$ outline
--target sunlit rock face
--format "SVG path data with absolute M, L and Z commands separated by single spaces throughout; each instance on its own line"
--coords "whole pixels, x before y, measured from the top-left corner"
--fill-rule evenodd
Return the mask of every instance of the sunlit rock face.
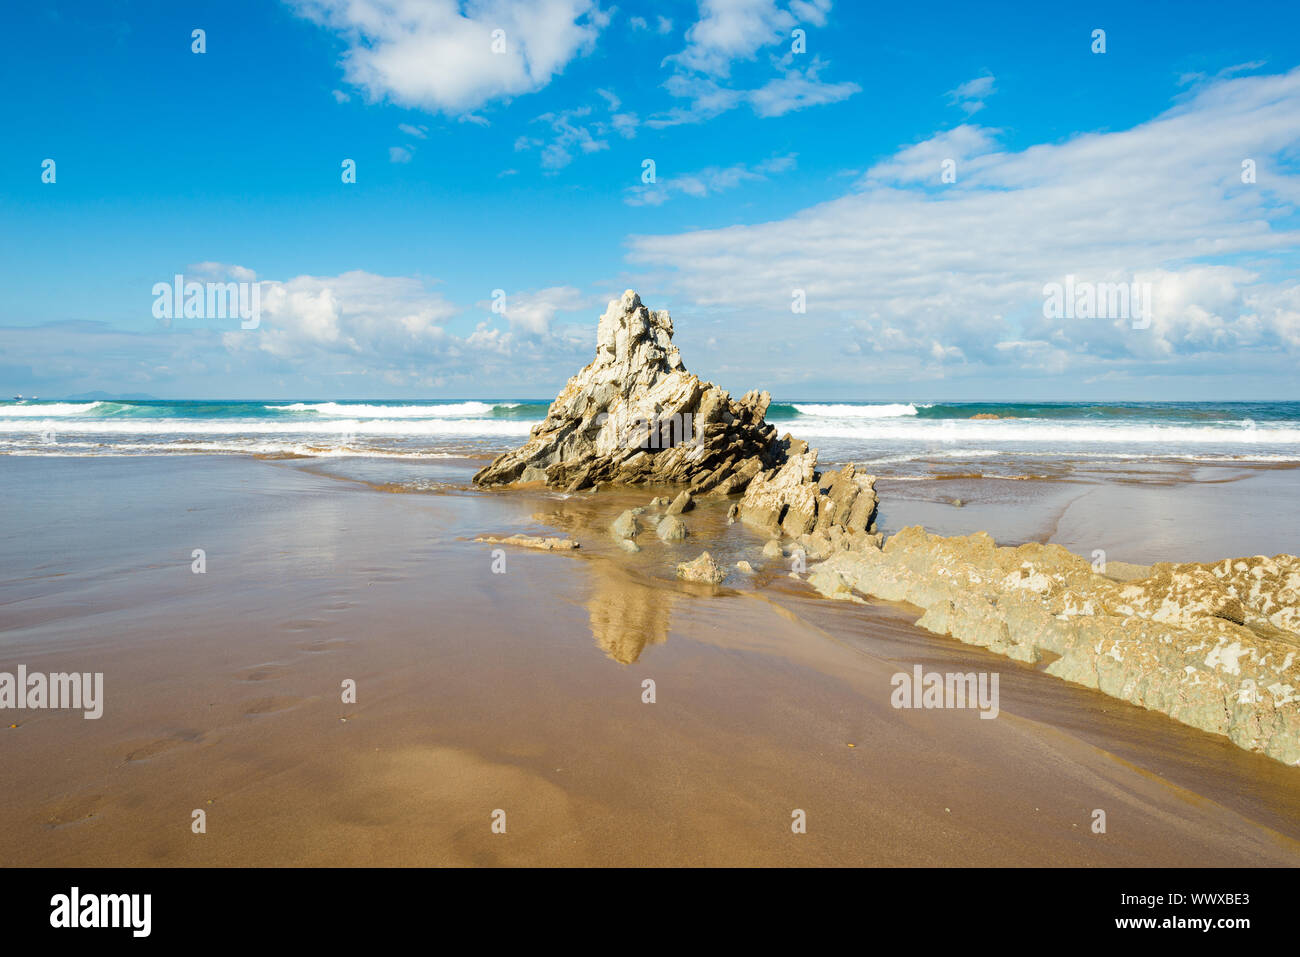
M 566 384 L 524 446 L 503 454 L 475 475 L 474 483 L 485 486 L 538 482 L 573 492 L 599 484 L 684 484 L 694 496 L 744 494 L 738 515 L 751 524 L 781 529 L 794 538 L 808 537 L 807 546 L 814 554 L 852 545 L 879 545 L 872 534 L 876 502 L 873 477 L 846 470 L 824 478 L 815 470 L 817 451 L 788 436 L 778 441 L 775 428 L 763 420 L 771 400 L 768 392 L 750 391 L 736 401 L 726 391 L 688 372 L 673 341 L 673 324 L 667 312 L 649 310 L 632 289 L 610 303 L 598 323 L 596 357 Z

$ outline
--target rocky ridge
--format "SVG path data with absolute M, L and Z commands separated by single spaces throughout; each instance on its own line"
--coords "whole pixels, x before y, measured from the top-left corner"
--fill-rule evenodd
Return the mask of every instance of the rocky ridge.
M 1293 765 L 1300 764 L 1300 558 L 1290 555 L 1229 559 L 1213 564 L 1157 564 L 1140 576 L 1116 580 L 1060 546 L 1035 544 L 999 548 L 986 533 L 944 539 L 913 526 L 890 537 L 880 550 L 836 553 L 810 569 L 808 582 L 828 597 L 860 601 L 862 595 L 914 604 L 925 610 L 917 625 L 1025 662 L 1041 664 L 1048 673 L 1165 714 L 1193 727 L 1226 736 L 1239 746 Z
M 743 493 L 737 514 L 748 524 L 780 529 L 803 543 L 811 556 L 824 555 L 834 549 L 879 547 L 874 525 L 876 502 L 873 476 L 857 474 L 852 466 L 826 476 L 816 470 L 817 451 L 788 435 L 779 440 L 764 417 L 771 400 L 768 392 L 750 391 L 736 401 L 725 390 L 688 372 L 672 339 L 674 327 L 667 311 L 650 311 L 630 289 L 611 303 L 598 322 L 596 357 L 567 383 L 523 446 L 499 456 L 474 476 L 474 483 L 484 487 L 536 482 L 573 492 L 604 484 L 631 485 L 656 484 L 681 485 L 691 494 L 684 501 Z

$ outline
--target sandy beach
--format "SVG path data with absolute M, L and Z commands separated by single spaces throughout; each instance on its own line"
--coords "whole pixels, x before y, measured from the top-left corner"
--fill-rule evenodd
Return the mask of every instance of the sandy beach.
M 380 481 L 366 459 L 261 459 L 245 456 L 142 456 L 98 459 L 7 457 L 0 466 L 0 487 L 15 509 L 0 544 L 0 670 L 104 672 L 105 709 L 98 721 L 70 711 L 6 711 L 0 862 L 9 865 L 886 865 L 917 866 L 1300 865 L 1300 791 L 1296 769 L 1027 665 L 913 627 L 918 610 L 882 602 L 852 605 L 822 599 L 782 563 L 757 559 L 765 537 L 742 524 L 726 525 L 726 502 L 699 504 L 685 544 L 642 539 L 643 551 L 628 556 L 605 530 L 619 512 L 656 491 L 468 490 L 476 460 L 442 460 L 411 482 Z M 1268 467 L 1191 467 L 1059 480 L 880 481 L 882 531 L 921 521 L 945 535 L 987 529 L 1002 543 L 1054 540 L 1084 555 L 1100 547 L 1122 562 L 1271 553 L 1296 540 L 1297 473 Z M 927 670 L 998 672 L 1001 714 L 989 722 L 970 710 L 900 710 L 890 706 L 891 676 L 920 664 Z M 754 560 L 755 576 L 731 576 L 720 590 L 674 580 L 672 567 L 705 549 L 722 561 Z M 583 547 L 563 554 L 504 549 L 504 574 L 480 535 L 570 536 Z M 807 834 L 791 833 L 794 811 L 806 813 Z M 206 812 L 206 834 L 191 831 L 193 811 Z M 343 703 L 340 686 L 355 680 L 356 703 Z M 642 703 L 644 680 L 655 681 L 656 702 Z M 204 549 L 206 570 L 195 575 L 193 549 Z M 496 810 L 506 812 L 506 833 L 491 830 Z M 1105 810 L 1106 833 L 1093 832 L 1095 810 Z M 1235 510 L 1231 502 L 1264 502 L 1269 509 Z

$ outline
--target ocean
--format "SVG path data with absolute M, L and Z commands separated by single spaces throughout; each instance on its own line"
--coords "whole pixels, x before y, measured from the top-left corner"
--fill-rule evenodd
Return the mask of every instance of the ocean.
M 820 448 L 823 463 L 854 462 L 877 474 L 902 478 L 962 473 L 1015 476 L 1058 475 L 1076 463 L 1106 461 L 1300 463 L 1300 402 L 933 403 L 913 402 L 792 402 L 773 402 L 767 418 L 783 434 L 788 431 Z M 489 455 L 517 446 L 544 416 L 549 401 L 445 400 L 273 401 L 193 401 L 171 400 L 74 401 L 16 400 L 0 403 L 0 455 L 43 456 L 118 456 L 172 454 L 234 454 L 410 460 Z

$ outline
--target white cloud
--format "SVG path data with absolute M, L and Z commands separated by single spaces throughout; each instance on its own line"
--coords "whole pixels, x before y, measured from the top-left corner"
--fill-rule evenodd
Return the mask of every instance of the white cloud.
M 949 102 L 962 108 L 968 116 L 972 115 L 982 109 L 985 105 L 984 101 L 995 92 L 995 76 L 986 74 L 961 84 L 946 94 Z
M 522 135 L 514 141 L 514 149 L 518 152 L 540 148 L 540 161 L 543 168 L 553 172 L 568 166 L 574 160 L 574 150 L 587 154 L 609 149 L 607 135 L 616 134 L 627 139 L 634 138 L 640 123 L 637 113 L 617 112 L 622 100 L 610 90 L 597 88 L 596 93 L 600 96 L 609 112 L 606 116 L 596 118 L 592 107 L 584 106 L 572 109 L 541 114 L 533 121 L 550 126 L 550 136 L 545 138 Z
M 448 344 L 449 336 L 441 324 L 459 313 L 459 309 L 420 280 L 406 277 L 388 277 L 354 270 L 336 277 L 301 276 L 285 281 L 261 281 L 261 321 L 255 333 L 230 332 L 225 335 L 226 345 L 236 352 L 253 350 L 294 362 L 311 362 L 321 353 L 366 356 L 371 359 L 437 352 Z
M 581 330 L 553 327 L 558 314 L 595 308 L 610 297 L 587 295 L 568 285 L 508 293 L 505 314 L 480 321 L 469 335 L 455 334 L 448 325 L 469 315 L 465 309 L 445 298 L 434 283 L 414 277 L 385 276 L 354 270 L 335 277 L 300 276 L 284 281 L 261 281 L 261 322 L 255 330 L 228 330 L 219 339 L 224 348 L 248 370 L 295 372 L 320 377 L 358 374 L 394 382 L 416 383 L 434 378 L 460 380 L 482 391 L 485 381 L 533 384 L 537 365 L 550 364 L 565 370 L 594 346 L 594 323 L 584 316 Z M 491 309 L 491 300 L 477 303 L 478 309 Z
M 346 78 L 374 99 L 387 98 L 401 105 L 456 114 L 472 111 L 491 101 L 536 91 L 546 86 L 571 60 L 590 49 L 608 18 L 592 0 L 500 0 L 462 5 L 449 0 L 289 0 L 298 14 L 340 34 L 348 45 L 342 61 Z M 503 30 L 504 53 L 493 52 L 494 34 Z
M 779 116 L 795 110 L 841 101 L 861 91 L 861 87 L 852 82 L 827 83 L 820 80 L 817 75 L 824 67 L 824 63 L 817 58 L 804 70 L 788 69 L 782 77 L 771 80 L 763 86 L 746 94 L 747 99 L 756 114 L 761 117 Z
M 389 158 L 391 163 L 408 163 L 412 160 L 413 156 L 411 149 L 398 146 L 389 147 Z
M 625 112 L 613 114 L 610 119 L 610 124 L 619 135 L 625 138 L 634 138 L 639 124 L 639 119 L 636 113 Z
M 902 381 L 1011 365 L 1026 370 L 1103 367 L 1112 372 L 1143 363 L 1181 369 L 1193 361 L 1212 363 L 1236 350 L 1252 351 L 1254 363 L 1276 362 L 1280 351 L 1300 352 L 1300 283 L 1295 278 L 1300 232 L 1289 225 L 1300 197 L 1300 179 L 1292 162 L 1300 145 L 1300 68 L 1283 75 L 1229 79 L 1207 84 L 1163 115 L 1126 131 L 1091 134 L 1011 152 L 999 148 L 997 131 L 966 124 L 905 148 L 873 165 L 852 193 L 775 222 L 631 239 L 632 260 L 673 274 L 679 293 L 713 314 L 744 312 L 747 329 L 732 345 L 741 362 L 746 344 L 769 337 L 789 344 L 795 329 L 808 353 L 851 377 L 853 352 L 889 360 L 871 373 Z M 1088 282 L 1150 281 L 1155 313 L 1149 329 L 1134 329 L 1130 320 L 1047 320 L 1042 315 L 1043 287 L 1070 274 Z M 809 313 L 791 326 L 790 301 L 794 289 L 806 290 Z M 1241 162 L 1248 157 L 1259 163 L 1259 183 L 1241 183 Z M 940 162 L 957 159 L 957 182 L 940 184 Z
M 397 127 L 400 131 L 410 136 L 420 139 L 427 139 L 427 135 L 428 127 L 424 125 L 416 126 L 410 124 L 402 123 Z
M 969 124 L 965 124 L 935 135 L 915 145 L 901 149 L 895 154 L 871 167 L 864 178 L 866 185 L 883 183 L 904 184 L 939 184 L 943 161 L 951 159 L 955 162 L 960 177 L 965 177 L 971 172 L 966 168 L 969 161 L 978 160 L 982 163 L 995 152 L 997 131 Z
M 547 334 L 555 317 L 559 312 L 576 311 L 596 304 L 592 297 L 583 295 L 579 289 L 569 286 L 557 286 L 537 290 L 508 293 L 505 298 L 505 317 L 512 333 L 539 336 Z M 490 341 L 499 346 L 505 341 L 501 335 L 493 334 Z M 491 308 L 492 301 L 478 302 L 478 308 Z M 485 328 L 480 325 L 479 332 Z
M 658 16 L 654 31 L 661 35 L 665 35 L 672 30 L 673 21 L 669 18 Z M 629 23 L 633 30 L 650 30 L 649 24 L 645 18 L 640 16 L 634 16 L 629 19 Z
M 685 48 L 665 61 L 687 70 L 721 78 L 729 76 L 733 61 L 753 59 L 759 50 L 787 39 L 791 31 L 800 21 L 790 9 L 773 0 L 700 0 L 700 19 L 687 30 Z M 822 3 L 804 3 L 799 5 L 801 14 L 817 26 L 824 23 L 825 12 L 829 9 L 829 0 Z
M 654 184 L 639 184 L 628 189 L 624 201 L 631 206 L 662 205 L 675 195 L 684 195 L 696 198 L 701 198 L 738 187 L 743 183 L 766 180 L 768 175 L 787 171 L 795 167 L 797 153 L 773 157 L 752 166 L 738 164 L 728 167 L 711 167 L 695 172 L 667 178 Z
M 804 108 L 838 102 L 861 91 L 856 82 L 827 82 L 819 77 L 828 64 L 814 55 L 806 66 L 796 66 L 797 55 L 789 47 L 794 27 L 825 26 L 831 0 L 793 0 L 785 6 L 775 0 L 700 0 L 700 19 L 686 32 L 686 48 L 663 61 L 675 71 L 663 85 L 670 95 L 689 102 L 650 117 L 647 124 L 655 128 L 702 122 L 747 103 L 759 117 L 773 117 Z M 770 60 L 780 74 L 755 86 L 730 82 L 734 65 L 756 60 L 760 51 L 774 47 Z
M 242 266 L 211 261 L 187 265 L 185 272 L 186 277 L 201 281 L 229 281 L 250 282 L 256 280 L 256 273 L 252 270 Z

